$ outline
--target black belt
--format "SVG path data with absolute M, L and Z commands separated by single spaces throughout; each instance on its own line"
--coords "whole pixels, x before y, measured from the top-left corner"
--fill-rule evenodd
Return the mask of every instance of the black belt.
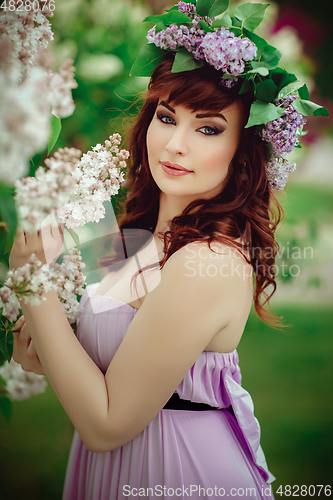
M 198 411 L 213 410 L 217 410 L 218 408 L 210 406 L 210 405 L 203 403 L 198 403 L 187 400 L 180 399 L 178 393 L 174 393 L 168 401 L 163 408 L 164 409 L 185 410 Z
M 201 411 L 214 410 L 218 410 L 218 408 L 209 405 L 204 403 L 198 403 L 187 400 L 184 400 L 179 397 L 178 393 L 174 393 L 168 401 L 163 408 L 164 409 L 180 410 Z M 231 405 L 225 409 L 232 415 L 236 418 L 233 409 Z

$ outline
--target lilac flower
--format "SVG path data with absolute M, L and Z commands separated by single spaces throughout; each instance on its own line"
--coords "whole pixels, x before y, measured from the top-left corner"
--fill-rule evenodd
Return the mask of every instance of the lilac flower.
M 59 71 L 53 74 L 50 83 L 50 101 L 52 105 L 52 113 L 61 118 L 65 118 L 73 114 L 75 107 L 71 91 L 73 89 L 78 87 L 77 83 L 74 79 L 74 73 L 75 69 L 72 65 L 74 60 L 68 59 L 60 66 Z
M 82 307 L 77 299 L 77 295 L 82 296 L 84 291 L 86 278 L 81 271 L 85 268 L 85 264 L 82 262 L 81 252 L 76 248 L 72 248 L 69 252 L 69 254 L 64 256 L 62 264 L 55 263 L 52 267 L 52 272 L 54 272 L 53 280 L 55 285 L 55 290 L 61 303 L 69 323 L 74 323 L 80 315 L 82 311 Z
M 239 79 L 238 77 L 233 77 L 235 78 L 228 78 L 226 79 L 222 78 L 220 82 L 221 85 L 229 89 L 231 89 L 237 83 Z
M 278 157 L 291 152 L 297 143 L 297 132 L 302 129 L 306 122 L 306 120 L 295 108 L 292 103 L 298 96 L 279 96 L 275 104 L 276 106 L 280 106 L 285 109 L 285 114 L 281 117 L 266 124 L 261 132 L 261 136 L 264 141 L 272 145 L 274 156 Z
M 224 26 L 213 32 L 206 33 L 202 42 L 201 45 L 206 62 L 211 65 L 217 70 L 222 70 L 224 73 L 236 76 L 244 72 L 245 66 L 245 62 L 250 61 L 256 56 L 257 50 L 256 45 L 247 38 L 241 39 L 237 37 Z
M 80 304 L 77 299 L 77 295 L 83 295 L 85 284 L 85 277 L 81 270 L 85 268 L 85 264 L 81 262 L 82 258 L 79 250 L 74 248 L 69 251 L 69 254 L 64 256 L 62 264 L 54 263 L 49 266 L 38 260 L 35 254 L 32 254 L 25 265 L 21 267 L 8 272 L 5 286 L 0 289 L 0 307 L 4 308 L 3 314 L 12 322 L 16 320 L 19 314 L 19 300 L 23 300 L 33 305 L 38 305 L 45 300 L 45 294 L 52 290 L 56 291 L 65 313 L 70 323 L 74 323 L 81 313 Z
M 266 163 L 266 167 L 267 177 L 270 189 L 283 190 L 288 180 L 289 173 L 296 169 L 296 163 L 289 163 L 285 158 L 279 157 L 281 158 L 274 158 Z
M 283 190 L 288 178 L 289 173 L 295 170 L 296 164 L 290 164 L 284 156 L 293 150 L 298 141 L 297 135 L 302 129 L 306 122 L 306 120 L 295 108 L 292 104 L 297 97 L 296 95 L 288 95 L 286 96 L 280 95 L 274 104 L 285 109 L 285 114 L 281 117 L 265 124 L 260 134 L 263 140 L 271 145 L 272 149 L 273 157 L 267 164 L 266 168 L 269 184 L 272 189 Z
M 26 231 L 33 232 L 41 229 L 41 224 L 47 216 L 69 202 L 71 193 L 75 190 L 79 177 L 75 171 L 76 166 L 83 152 L 74 148 L 64 148 L 55 152 L 53 157 L 45 160 L 45 165 L 49 168 L 46 170 L 42 167 L 38 168 L 34 177 L 27 177 L 16 180 L 14 185 L 16 189 L 15 199 L 17 204 L 21 227 Z
M 64 222 L 67 228 L 75 229 L 83 225 L 88 222 L 97 222 L 105 216 L 104 202 L 109 201 L 113 195 L 117 194 L 121 184 L 124 180 L 124 174 L 122 170 L 126 167 L 126 161 L 129 157 L 129 151 L 119 149 L 121 138 L 120 134 L 115 134 L 105 141 L 105 146 L 98 144 L 89 152 L 84 154 L 76 167 L 74 174 L 78 180 L 76 187 L 70 196 L 70 203 L 57 212 L 61 222 Z
M 21 365 L 12 360 L 0 367 L 0 375 L 5 380 L 6 384 L 5 388 L 8 396 L 11 400 L 20 401 L 28 398 L 32 395 L 35 395 L 44 392 L 47 385 L 45 377 L 31 372 L 27 372 L 22 369 Z
M 179 11 L 188 15 L 193 19 L 196 14 L 196 8 L 194 4 L 192 4 L 180 1 L 177 5 Z
M 184 2 L 179 2 L 177 5 L 180 12 L 187 14 L 192 21 L 192 25 L 189 29 L 187 26 L 183 25 L 178 26 L 174 24 L 169 25 L 166 29 L 156 33 L 154 26 L 148 33 L 147 36 L 149 43 L 153 43 L 164 50 L 176 51 L 181 46 L 185 47 L 197 60 L 204 59 L 204 56 L 201 47 L 202 41 L 205 35 L 205 32 L 198 22 L 203 19 L 209 26 L 213 20 L 207 17 L 197 16 L 195 4 L 188 4 Z

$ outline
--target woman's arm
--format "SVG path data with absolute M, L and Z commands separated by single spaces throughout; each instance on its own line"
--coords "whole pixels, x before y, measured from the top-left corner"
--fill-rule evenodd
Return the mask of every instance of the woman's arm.
M 233 275 L 230 267 L 235 257 L 230 251 L 223 260 L 224 275 L 209 276 L 200 272 L 211 252 L 205 244 L 190 244 L 177 252 L 168 260 L 162 271 L 161 283 L 147 295 L 140 309 L 134 318 L 121 344 L 112 360 L 105 376 L 95 364 L 79 343 L 68 323 L 59 300 L 54 292 L 48 292 L 46 301 L 37 307 L 21 303 L 27 325 L 46 375 L 53 388 L 87 448 L 96 453 L 115 449 L 136 437 L 159 412 L 211 339 L 230 319 L 237 309 L 239 295 L 245 293 L 244 279 Z M 191 256 L 191 271 L 188 265 Z

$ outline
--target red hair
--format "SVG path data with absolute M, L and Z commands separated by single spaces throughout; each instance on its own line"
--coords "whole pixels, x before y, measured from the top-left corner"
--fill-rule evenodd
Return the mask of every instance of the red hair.
M 271 324 L 279 325 L 279 318 L 264 308 L 276 289 L 274 265 L 278 246 L 273 234 L 282 216 L 282 208 L 269 187 L 265 167 L 266 162 L 265 145 L 254 127 L 243 129 L 239 146 L 230 165 L 225 186 L 221 193 L 210 199 L 198 199 L 190 203 L 180 215 L 173 218 L 169 229 L 164 235 L 164 257 L 159 263 L 161 269 L 173 253 L 188 243 L 195 241 L 206 241 L 209 245 L 215 240 L 238 250 L 253 267 L 255 278 L 254 305 L 257 313 L 263 320 Z M 189 72 L 171 73 L 172 59 L 171 57 L 156 68 L 151 78 L 146 95 L 146 100 L 130 133 L 130 164 L 126 186 L 130 189 L 125 206 L 125 213 L 119 221 L 120 230 L 129 229 L 143 229 L 153 232 L 156 226 L 159 208 L 159 189 L 151 175 L 147 158 L 146 135 L 161 95 L 168 95 L 168 102 L 175 106 L 182 105 L 194 112 L 198 110 L 220 111 L 237 100 L 241 101 L 244 111 L 244 126 L 247 120 L 252 99 L 249 92 L 240 95 L 238 86 L 228 90 L 220 84 L 220 74 L 208 65 Z M 100 260 L 101 265 L 106 266 L 118 262 L 121 248 L 115 245 L 116 256 L 105 257 Z M 270 284 L 274 288 L 269 295 L 266 290 Z M 129 249 L 131 256 L 140 247 Z M 236 242 L 240 238 L 244 243 Z

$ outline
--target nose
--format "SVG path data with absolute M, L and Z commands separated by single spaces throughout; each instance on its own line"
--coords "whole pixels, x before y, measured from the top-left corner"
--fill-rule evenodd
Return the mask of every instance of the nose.
M 183 156 L 187 154 L 188 150 L 187 142 L 186 131 L 183 127 L 179 126 L 175 126 L 170 137 L 168 142 L 165 147 L 170 155 L 179 155 Z

